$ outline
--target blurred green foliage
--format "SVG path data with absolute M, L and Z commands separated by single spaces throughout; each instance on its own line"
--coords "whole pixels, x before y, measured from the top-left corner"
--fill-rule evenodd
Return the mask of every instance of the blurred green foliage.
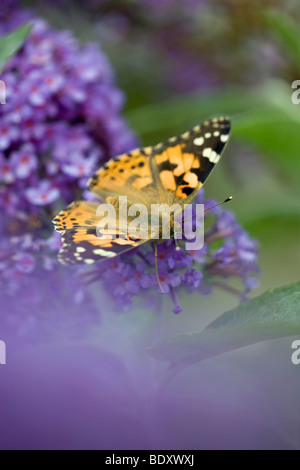
M 29 35 L 31 30 L 31 24 L 26 24 L 9 34 L 5 36 L 0 38 L 0 72 L 4 67 L 7 62 L 22 46 Z

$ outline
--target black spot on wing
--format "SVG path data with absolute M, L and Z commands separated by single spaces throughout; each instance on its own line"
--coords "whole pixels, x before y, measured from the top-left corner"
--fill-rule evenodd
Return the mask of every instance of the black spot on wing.
M 187 186 L 182 188 L 182 192 L 188 196 L 194 192 L 194 188 L 192 188 Z
M 165 170 L 171 171 L 173 172 L 175 168 L 176 170 L 177 165 L 176 164 L 172 164 L 169 160 L 166 160 L 158 165 L 158 168 L 160 172 L 164 171 Z

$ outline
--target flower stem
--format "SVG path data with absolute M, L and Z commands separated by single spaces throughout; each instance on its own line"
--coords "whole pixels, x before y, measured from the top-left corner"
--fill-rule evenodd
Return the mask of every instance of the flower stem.
M 239 299 L 243 299 L 245 298 L 245 294 L 241 291 L 230 286 L 229 285 L 219 281 L 214 281 L 213 284 L 214 286 L 219 288 L 239 297 Z

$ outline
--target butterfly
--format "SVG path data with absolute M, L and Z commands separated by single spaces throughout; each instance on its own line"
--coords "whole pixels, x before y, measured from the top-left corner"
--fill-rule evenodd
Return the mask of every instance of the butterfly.
M 74 264 L 91 264 L 120 255 L 154 238 L 161 238 L 162 228 L 167 222 L 170 227 L 170 234 L 174 236 L 175 220 L 189 203 L 193 200 L 220 158 L 229 137 L 230 129 L 230 120 L 222 117 L 213 119 L 197 126 L 177 137 L 173 137 L 152 147 L 139 148 L 123 154 L 107 162 L 88 182 L 88 189 L 106 205 L 112 206 L 117 217 L 117 223 L 108 224 L 110 216 L 99 215 L 100 202 L 82 201 L 74 202 L 58 214 L 53 221 L 56 230 L 62 234 L 62 247 L 58 256 L 60 262 L 67 265 Z M 144 219 L 146 230 L 138 232 L 129 229 L 134 218 L 129 215 L 131 208 L 138 204 L 146 208 L 146 213 L 151 212 L 151 206 L 160 203 L 169 207 L 175 205 L 177 209 L 174 214 L 166 213 L 156 218 L 150 229 Z M 126 212 L 122 205 L 126 198 Z

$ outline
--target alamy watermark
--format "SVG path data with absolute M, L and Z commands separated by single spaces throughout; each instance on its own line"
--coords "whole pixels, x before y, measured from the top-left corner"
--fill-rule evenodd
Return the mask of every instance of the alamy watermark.
M 0 80 L 0 104 L 6 104 L 6 86 L 4 81 Z
M 292 352 L 291 360 L 294 365 L 299 365 L 300 363 L 300 340 L 296 340 L 292 342 L 291 348 L 296 351 Z
M 176 203 L 171 205 L 165 204 L 153 204 L 149 207 L 141 203 L 129 204 L 126 196 L 120 196 L 115 204 L 108 203 L 99 205 L 96 214 L 99 219 L 96 232 L 98 237 L 106 240 L 119 238 L 120 233 L 128 238 L 138 240 L 166 240 L 171 238 L 178 239 L 184 239 L 187 250 L 200 250 L 204 244 L 204 204 L 198 204 L 194 205 L 189 204 L 181 205 Z M 197 224 L 193 227 L 192 218 L 197 214 Z M 184 208 L 184 216 L 183 220 L 177 221 L 181 215 Z M 192 223 L 181 223 L 188 220 Z
M 5 342 L 0 340 L 0 365 L 5 365 L 6 363 L 6 346 Z
M 296 89 L 297 90 L 293 92 L 291 97 L 292 103 L 296 105 L 300 104 L 300 80 L 295 80 L 294 82 L 293 80 L 292 86 L 291 84 L 292 89 Z

